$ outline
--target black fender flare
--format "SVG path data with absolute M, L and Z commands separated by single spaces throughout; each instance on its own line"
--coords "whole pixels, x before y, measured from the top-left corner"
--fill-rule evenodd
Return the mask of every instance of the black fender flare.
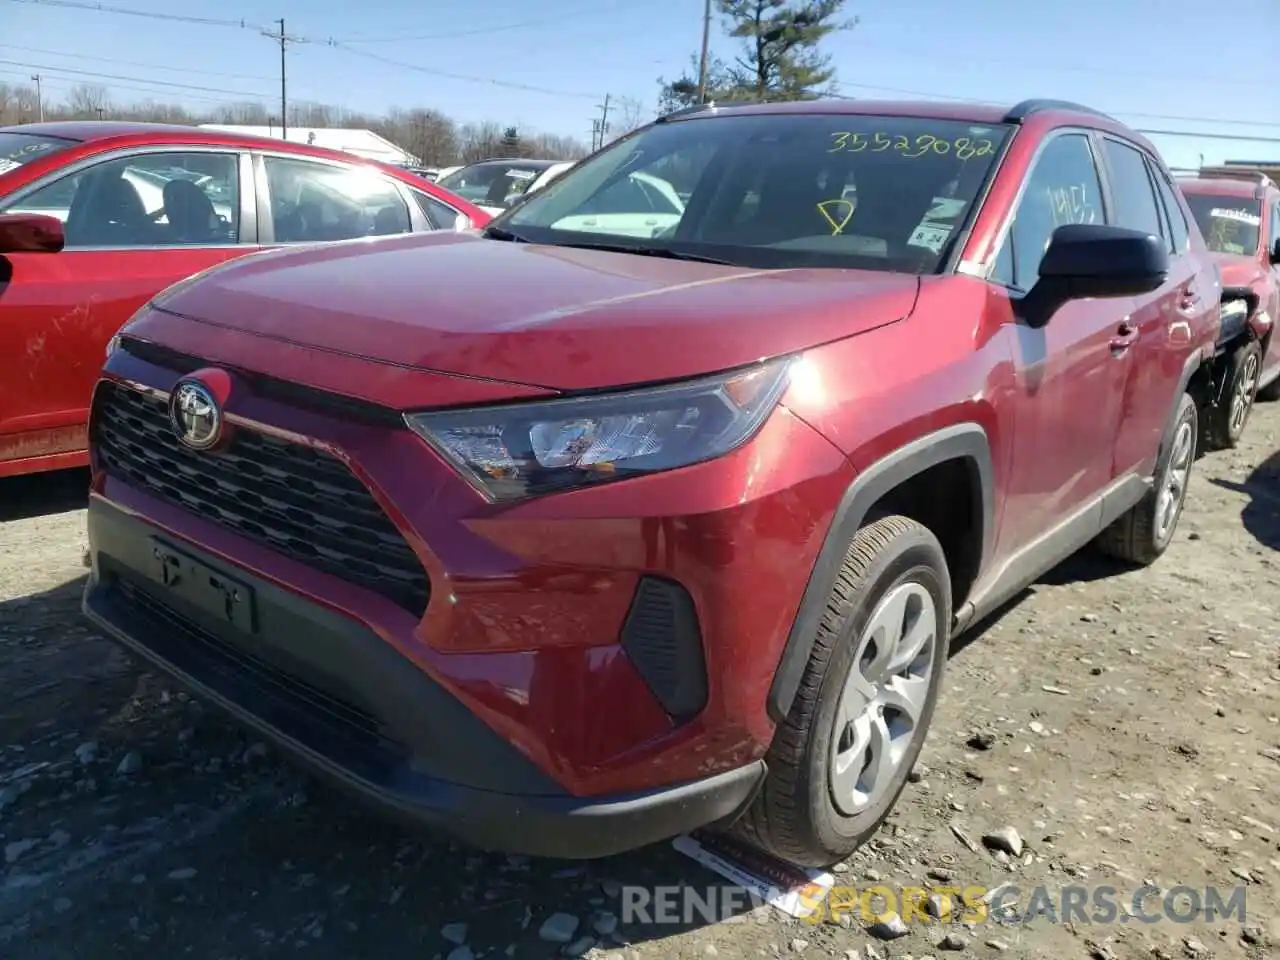
M 1156 467 L 1158 471 L 1160 457 L 1168 447 L 1172 439 L 1178 409 L 1183 395 L 1187 393 L 1192 379 L 1205 363 L 1201 350 L 1195 350 L 1185 360 L 1176 391 L 1171 400 L 1170 408 L 1157 453 Z
M 813 568 L 769 689 L 766 705 L 772 721 L 782 723 L 789 712 L 810 657 L 813 642 L 831 590 L 850 543 L 865 521 L 870 509 L 889 491 L 929 468 L 953 459 L 971 460 L 978 482 L 980 502 L 975 505 L 982 519 L 982 567 L 990 556 L 995 532 L 995 493 L 992 452 L 986 431 L 978 423 L 966 422 L 952 425 L 920 437 L 882 457 L 860 472 L 844 493 L 838 505 Z

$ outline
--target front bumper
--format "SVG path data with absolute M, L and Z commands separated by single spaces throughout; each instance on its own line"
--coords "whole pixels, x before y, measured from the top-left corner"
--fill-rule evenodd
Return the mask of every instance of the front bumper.
M 114 639 L 190 687 L 319 772 L 405 819 L 440 827 L 481 848 L 571 859 L 603 857 L 657 842 L 710 823 L 734 818 L 751 800 L 765 772 L 762 760 L 697 780 L 645 792 L 579 797 L 570 795 L 421 670 L 363 624 L 326 609 L 185 543 L 178 544 L 160 529 L 95 495 L 89 503 L 88 522 L 93 568 L 84 597 L 84 613 Z M 239 611 L 232 617 L 205 601 L 236 592 Z

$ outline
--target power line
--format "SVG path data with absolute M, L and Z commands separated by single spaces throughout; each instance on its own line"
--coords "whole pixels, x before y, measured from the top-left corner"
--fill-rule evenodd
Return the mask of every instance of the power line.
M 81 78 L 55 77 L 46 72 L 39 73 L 46 93 L 51 89 L 65 93 L 69 93 L 86 82 Z M 238 100 L 183 94 L 183 100 L 222 106 L 232 106 L 245 103 L 245 100 Z M 126 91 L 148 95 L 152 99 L 170 92 L 156 89 L 116 83 L 111 83 L 110 91 Z M 21 81 L 31 79 L 26 72 L 0 68 L 0 76 L 16 77 Z
M 896 87 L 855 83 L 840 81 L 835 86 L 888 93 L 933 100 L 945 100 L 950 102 L 969 103 L 990 106 L 1008 106 L 1007 102 L 943 94 Z M 1154 114 L 1124 110 L 1110 110 L 1112 114 L 1150 120 L 1160 120 L 1190 123 L 1203 123 L 1252 127 L 1269 127 L 1280 128 L 1280 122 L 1247 120 L 1197 116 Z
M 73 58 L 78 61 L 87 61 L 114 64 L 124 66 L 139 67 L 161 71 L 244 80 L 258 80 L 274 82 L 276 78 L 272 76 L 222 72 L 195 69 L 183 66 L 173 66 L 107 57 L 92 56 L 55 50 L 0 43 L 0 49 L 19 50 L 31 54 Z
M 4 64 L 54 73 L 67 74 L 97 80 L 109 80 L 138 83 L 203 93 L 221 93 L 253 99 L 262 99 L 262 94 L 245 91 L 189 84 L 91 71 L 86 71 L 44 64 L 37 64 L 0 58 L 0 64 Z
M 1165 130 L 1134 128 L 1136 132 L 1149 136 L 1153 135 L 1208 139 L 1215 140 L 1241 141 L 1280 144 L 1280 137 L 1264 137 L 1229 134 L 1214 134 L 1195 131 Z
M 84 0 L 8 0 L 11 2 L 129 16 L 163 21 L 243 29 L 261 29 L 261 25 L 244 20 L 219 19 L 139 10 L 114 6 L 109 6 Z
M 568 19 L 600 12 L 615 12 L 616 8 L 602 10 L 598 3 L 578 10 L 562 11 L 555 15 L 550 15 L 518 22 L 486 27 L 480 27 L 454 31 L 366 38 L 360 37 L 347 37 L 345 42 L 355 44 L 386 43 L 446 39 L 485 35 L 547 24 L 562 22 Z
M 330 40 L 327 45 L 354 55 L 392 66 L 438 77 L 485 84 L 505 88 L 578 99 L 595 99 L 596 94 L 558 90 L 533 85 L 442 71 L 389 58 L 353 47 L 344 42 Z

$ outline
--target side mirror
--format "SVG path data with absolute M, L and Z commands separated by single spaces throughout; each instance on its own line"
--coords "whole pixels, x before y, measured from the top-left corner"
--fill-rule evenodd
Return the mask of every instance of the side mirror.
M 64 249 L 65 235 L 62 221 L 52 216 L 24 213 L 0 214 L 0 255 L 15 253 L 55 253 Z
M 1074 299 L 1136 296 L 1158 289 L 1167 279 L 1170 266 L 1166 244 L 1162 239 L 1143 232 L 1109 225 L 1071 224 L 1055 229 L 1041 262 L 1038 281 L 1022 301 L 1022 312 L 1027 323 L 1034 327 L 1043 326 L 1063 303 Z

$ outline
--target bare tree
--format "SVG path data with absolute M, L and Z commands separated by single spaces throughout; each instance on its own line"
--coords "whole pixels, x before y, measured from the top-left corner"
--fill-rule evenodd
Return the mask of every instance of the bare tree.
M 394 110 L 385 116 L 368 115 L 328 104 L 299 101 L 290 106 L 290 124 L 302 127 L 341 127 L 372 130 L 430 166 L 472 162 L 503 154 L 502 138 L 512 125 L 493 122 L 458 124 L 441 111 L 428 107 Z M 193 111 L 180 105 L 150 100 L 126 104 L 112 103 L 106 87 L 85 84 L 72 90 L 61 104 L 46 96 L 44 111 L 47 119 L 98 119 L 99 110 L 113 118 L 184 124 L 214 123 L 266 126 L 279 123 L 279 110 L 261 102 L 228 103 L 207 111 Z M 587 154 L 587 148 L 578 139 L 520 130 L 518 155 L 555 160 L 576 160 Z M 33 122 L 39 114 L 35 87 L 0 83 L 0 125 Z
M 609 131 L 612 139 L 624 136 L 648 122 L 653 116 L 653 112 L 641 101 L 635 98 L 623 97 L 617 100 L 609 122 Z
M 73 118 L 80 119 L 100 119 L 110 107 L 108 91 L 104 86 L 92 84 L 77 85 L 70 93 L 67 102 L 67 108 Z

